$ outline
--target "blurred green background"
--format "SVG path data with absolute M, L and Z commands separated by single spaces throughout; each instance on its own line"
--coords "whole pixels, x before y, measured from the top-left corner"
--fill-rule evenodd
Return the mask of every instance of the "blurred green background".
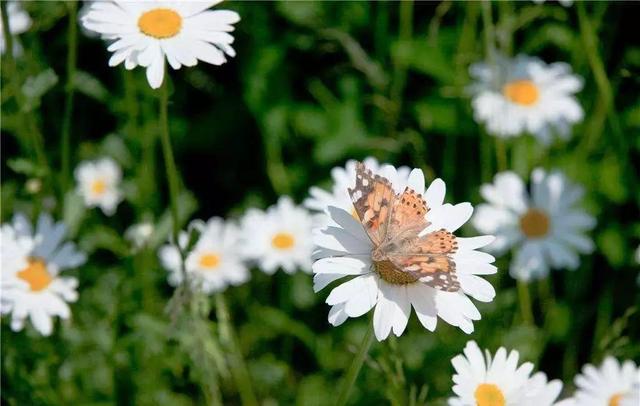
M 211 298 L 197 297 L 185 312 L 166 312 L 172 293 L 155 253 L 169 232 L 168 197 L 159 146 L 158 95 L 146 83 L 143 69 L 108 68 L 108 53 L 102 40 L 85 36 L 78 25 L 77 72 L 67 87 L 67 56 L 69 49 L 70 2 L 22 2 L 34 23 L 19 39 L 24 50 L 15 72 L 7 72 L 7 57 L 2 57 L 2 222 L 20 210 L 33 216 L 44 207 L 66 221 L 80 247 L 91 256 L 87 264 L 71 273 L 80 279 L 80 300 L 72 306 L 72 321 L 56 325 L 54 336 L 45 339 L 30 329 L 14 334 L 2 319 L 2 404 L 109 404 L 170 405 L 211 403 L 220 393 L 226 404 L 240 404 L 218 337 L 216 308 Z M 429 182 L 438 176 L 446 180 L 448 201 L 480 203 L 478 187 L 497 172 L 496 141 L 474 122 L 465 88 L 469 85 L 468 66 L 485 56 L 483 10 L 480 2 L 228 2 L 221 7 L 236 10 L 242 18 L 235 32 L 237 56 L 221 67 L 204 64 L 171 72 L 170 132 L 183 185 L 180 209 L 184 220 L 217 216 L 236 218 L 248 207 L 267 207 L 284 193 L 301 203 L 311 185 L 330 186 L 330 168 L 371 155 L 384 162 L 423 168 Z M 635 250 L 640 242 L 640 45 L 637 34 L 638 3 L 579 2 L 567 8 L 555 3 L 504 2 L 491 3 L 490 16 L 499 50 L 507 54 L 527 53 L 551 62 L 566 61 L 586 82 L 578 97 L 586 113 L 569 140 L 542 147 L 530 135 L 506 142 L 508 166 L 526 178 L 533 167 L 560 168 L 588 190 L 583 204 L 599 221 L 592 235 L 597 247 L 576 272 L 554 272 L 550 281 L 531 285 L 537 326 L 524 325 L 520 319 L 514 281 L 507 275 L 508 257 L 498 259 L 499 274 L 488 278 L 498 291 L 494 303 L 477 303 L 483 317 L 470 337 L 441 321 L 435 334 L 424 330 L 413 316 L 404 336 L 374 345 L 350 400 L 355 404 L 390 402 L 396 404 L 442 404 L 451 393 L 451 360 L 470 338 L 493 350 L 501 345 L 518 350 L 551 378 L 562 378 L 568 391 L 574 375 L 586 361 L 599 363 L 604 354 L 640 360 L 640 319 Z M 254 269 L 251 282 L 226 294 L 256 392 L 263 404 L 331 404 L 337 384 L 369 322 L 365 316 L 333 329 L 327 322 L 326 292 L 313 294 L 310 274 L 267 276 Z M 124 167 L 126 200 L 109 219 L 96 210 L 87 211 L 59 177 L 66 87 L 76 91 L 71 126 L 73 167 L 82 160 L 109 155 Z M 158 225 L 149 248 L 134 254 L 123 236 L 129 226 L 146 219 Z M 35 158 L 32 145 L 33 133 L 41 135 L 50 171 Z M 26 186 L 29 179 L 41 179 L 43 188 L 35 193 Z M 21 120 L 21 113 L 29 116 L 28 127 Z

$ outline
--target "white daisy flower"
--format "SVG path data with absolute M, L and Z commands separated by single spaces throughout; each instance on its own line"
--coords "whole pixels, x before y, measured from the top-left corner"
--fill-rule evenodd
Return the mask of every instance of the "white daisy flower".
M 590 364 L 584 366 L 582 372 L 575 377 L 575 382 L 577 390 L 573 397 L 565 400 L 560 403 L 564 406 L 637 406 L 640 402 L 640 370 L 633 361 L 627 360 L 621 365 L 619 361 L 612 357 L 607 357 L 599 369 Z
M 52 317 L 57 316 L 67 320 L 70 316 L 70 310 L 66 302 L 75 302 L 78 296 L 76 290 L 78 283 L 77 278 L 61 276 L 62 271 L 80 266 L 87 260 L 85 254 L 77 250 L 74 243 L 65 240 L 66 227 L 62 222 L 54 223 L 49 214 L 41 214 L 34 231 L 30 222 L 24 215 L 19 214 L 14 217 L 12 224 L 3 225 L 1 250 L 2 262 L 2 279 L 1 283 L 2 301 L 2 314 L 12 314 L 11 327 L 15 332 L 21 330 L 27 317 L 29 317 L 33 326 L 43 335 L 50 335 L 53 328 Z
M 564 7 L 569 7 L 573 5 L 573 0 L 558 0 L 558 3 L 562 5 Z M 546 0 L 533 0 L 533 2 L 538 4 L 542 4 L 546 2 Z
M 118 164 L 112 158 L 102 158 L 95 161 L 86 161 L 79 164 L 74 173 L 77 183 L 76 191 L 82 196 L 87 207 L 100 207 L 105 215 L 110 216 L 114 214 L 118 205 L 123 200 L 123 194 L 120 189 L 120 185 L 122 178 L 122 173 Z
M 548 173 L 538 168 L 532 172 L 531 198 L 527 192 L 523 180 L 514 172 L 503 172 L 496 175 L 492 184 L 484 184 L 479 191 L 488 204 L 479 205 L 472 223 L 480 232 L 496 234 L 496 241 L 487 248 L 499 255 L 514 247 L 515 253 L 510 266 L 510 274 L 516 279 L 526 281 L 547 276 L 550 268 L 576 269 L 580 262 L 578 253 L 591 253 L 594 248 L 593 241 L 584 234 L 595 226 L 595 219 L 577 206 L 584 193 L 581 187 L 572 183 L 559 171 Z
M 125 237 L 130 243 L 134 251 L 137 251 L 144 247 L 149 241 L 154 231 L 154 224 L 150 222 L 146 221 L 144 222 L 138 223 L 131 226 L 125 231 Z
M 215 65 L 221 65 L 226 62 L 225 54 L 231 57 L 235 56 L 235 52 L 231 45 L 235 39 L 228 33 L 234 30 L 233 24 L 241 20 L 237 12 L 226 10 L 207 10 L 223 0 L 199 1 L 163 1 L 159 0 L 141 1 L 130 1 L 112 0 L 101 2 L 94 2 L 82 20 L 84 27 L 101 34 L 104 39 L 113 41 L 108 48 L 113 54 L 109 61 L 109 66 L 115 66 L 125 62 L 125 69 L 132 69 L 139 65 L 146 68 L 147 80 L 152 88 L 159 88 L 163 81 L 165 66 L 165 58 L 171 67 L 176 70 L 183 66 L 195 66 L 198 60 Z
M 332 206 L 340 208 L 351 213 L 357 219 L 357 215 L 347 189 L 355 187 L 356 165 L 357 161 L 353 160 L 348 160 L 344 168 L 335 166 L 330 173 L 334 182 L 330 193 L 318 187 L 311 187 L 309 191 L 310 196 L 302 204 L 310 210 L 319 213 L 314 216 L 315 224 L 326 225 L 331 222 L 331 218 L 328 214 L 328 207 Z M 374 173 L 385 177 L 394 185 L 398 185 L 398 190 L 403 190 L 407 184 L 409 175 L 411 169 L 406 166 L 402 166 L 397 169 L 391 165 L 387 164 L 379 164 L 377 160 L 371 156 L 363 160 L 363 164 Z
M 7 4 L 7 12 L 9 23 L 9 30 L 11 34 L 15 35 L 23 33 L 27 31 L 31 27 L 32 21 L 26 10 L 25 12 L 18 1 L 12 1 Z M 4 32 L 2 20 L 0 20 L 0 54 L 4 54 L 6 46 L 4 35 Z M 13 44 L 14 48 L 13 55 L 18 55 L 23 51 L 18 41 L 14 40 Z
M 574 94 L 582 90 L 583 82 L 579 76 L 572 74 L 571 67 L 565 63 L 547 64 L 537 58 L 520 55 L 511 60 L 497 54 L 495 67 L 485 62 L 471 65 L 470 75 L 476 81 L 470 88 L 472 95 L 472 104 L 476 121 L 484 123 L 489 133 L 499 137 L 515 137 L 527 132 L 537 137 L 542 143 L 549 144 L 554 134 L 564 139 L 569 136 L 572 125 L 583 120 L 584 113 Z
M 265 212 L 255 209 L 248 210 L 242 220 L 243 251 L 246 258 L 257 262 L 261 270 L 268 274 L 274 274 L 279 267 L 290 274 L 299 269 L 309 273 L 311 269 L 311 257 L 313 249 L 312 232 L 312 219 L 309 213 L 303 208 L 295 205 L 289 197 L 283 196 L 278 201 L 277 205 L 271 206 Z
M 384 261 L 374 261 L 375 247 L 360 221 L 351 216 L 351 206 L 346 209 L 329 205 L 328 211 L 334 225 L 314 229 L 314 241 L 318 248 L 314 254 L 317 261 L 313 264 L 314 278 L 314 291 L 319 291 L 332 282 L 347 276 L 353 277 L 333 289 L 325 301 L 331 306 L 328 319 L 333 326 L 341 325 L 348 317 L 358 317 L 366 313 L 375 306 L 373 325 L 376 337 L 379 341 L 385 339 L 392 331 L 397 336 L 401 335 L 407 325 L 412 305 L 423 326 L 431 331 L 435 330 L 438 317 L 468 333 L 473 332 L 473 320 L 478 320 L 482 317 L 467 295 L 484 302 L 490 302 L 496 294 L 492 285 L 477 275 L 497 273 L 493 256 L 475 250 L 493 242 L 493 237 L 456 238 L 457 250 L 447 258 L 454 263 L 460 289 L 456 291 L 443 291 L 430 286 L 434 282 L 431 276 L 418 278 L 414 274 L 383 266 Z M 445 193 L 445 183 L 439 179 L 435 180 L 425 192 L 424 175 L 420 169 L 415 169 L 410 172 L 406 185 L 424 198 L 428 209 L 425 219 L 428 225 L 419 235 L 448 231 L 453 233 L 472 216 L 473 208 L 468 202 L 455 205 L 443 204 Z M 396 193 L 402 193 L 400 189 L 393 185 Z
M 464 353 L 456 356 L 451 360 L 455 370 L 453 391 L 457 397 L 450 398 L 448 402 L 450 406 L 549 406 L 554 404 L 562 388 L 562 383 L 558 380 L 548 382 L 545 374 L 541 372 L 531 375 L 534 365 L 527 361 L 518 367 L 519 353 L 514 350 L 508 353 L 505 348 L 499 348 L 493 358 L 487 350 L 484 356 L 475 341 L 470 341 L 465 346 Z
M 250 276 L 249 271 L 243 263 L 239 251 L 240 234 L 238 227 L 234 224 L 217 217 L 213 217 L 206 222 L 197 220 L 191 222 L 188 228 L 189 232 L 182 231 L 179 236 L 179 244 L 185 256 L 185 270 L 191 283 L 205 293 L 210 294 L 224 290 L 229 285 L 239 285 L 247 281 Z M 174 244 L 167 244 L 159 249 L 159 257 L 164 268 L 169 271 L 168 281 L 173 286 L 179 286 L 183 281 L 180 253 Z M 188 247 L 190 233 L 193 229 L 199 234 L 197 241 L 193 247 Z

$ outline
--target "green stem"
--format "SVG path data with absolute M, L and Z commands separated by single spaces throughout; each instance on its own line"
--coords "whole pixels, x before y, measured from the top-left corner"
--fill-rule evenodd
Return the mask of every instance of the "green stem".
M 178 245 L 179 226 L 180 228 L 178 213 L 178 200 L 179 190 L 178 175 L 170 139 L 168 124 L 168 78 L 165 78 L 160 90 L 160 110 L 159 114 L 161 134 L 161 140 L 166 173 L 168 181 L 170 202 L 170 207 L 172 218 L 172 234 L 175 244 Z
M 491 4 L 489 0 L 482 0 L 482 17 L 484 28 L 484 34 L 485 50 L 487 59 L 489 63 L 493 66 L 495 62 L 495 37 L 493 21 Z
M 507 150 L 505 141 L 499 137 L 495 137 L 496 159 L 497 163 L 497 167 L 499 172 L 506 171 L 508 168 Z
M 393 79 L 390 91 L 390 97 L 392 102 L 393 110 L 389 122 L 389 130 L 392 134 L 396 132 L 402 106 L 403 95 L 406 83 L 408 67 L 406 63 L 403 61 L 398 63 L 394 66 Z M 405 46 L 411 41 L 413 32 L 413 0 L 408 0 L 399 2 L 399 40 Z
M 66 96 L 62 127 L 61 155 L 62 159 L 62 165 L 61 172 L 62 184 L 61 193 L 64 193 L 68 188 L 70 173 L 70 144 L 71 122 L 73 110 L 74 90 L 74 81 L 77 59 L 77 2 L 73 1 L 68 3 L 69 11 L 69 21 L 67 37 L 68 49 L 66 69 L 67 67 L 67 79 L 65 87 Z
M 554 306 L 555 302 L 552 290 L 550 276 L 549 276 L 538 281 L 538 291 L 541 308 L 545 315 L 548 315 L 550 310 Z
M 216 312 L 220 328 L 221 341 L 231 350 L 230 362 L 231 371 L 241 398 L 243 405 L 258 405 L 258 403 L 251 384 L 250 376 L 231 321 L 227 305 L 223 294 L 219 293 L 215 295 L 216 305 Z
M 166 173 L 168 181 L 170 200 L 170 208 L 172 220 L 172 237 L 181 259 L 181 271 L 183 278 L 182 284 L 184 288 L 184 293 L 180 289 L 175 292 L 180 292 L 185 294 L 186 301 L 190 300 L 190 288 L 188 278 L 185 267 L 185 258 L 184 253 L 179 241 L 180 223 L 178 208 L 179 184 L 179 177 L 177 168 L 175 162 L 169 133 L 168 114 L 168 108 L 169 78 L 165 77 L 160 90 L 160 109 L 159 114 L 161 133 L 161 140 Z
M 33 152 L 41 167 L 45 172 L 47 177 L 49 174 L 49 168 L 46 156 L 44 150 L 44 142 L 34 120 L 27 115 L 24 110 L 25 102 L 23 94 L 20 85 L 15 62 L 13 37 L 10 31 L 10 22 L 8 17 L 7 6 L 8 2 L 4 1 L 0 1 L 0 6 L 2 22 L 2 26 L 5 43 L 5 57 L 7 58 L 6 71 L 7 77 L 11 78 L 9 82 L 12 88 L 13 95 L 16 101 L 18 112 L 20 118 L 22 136 L 31 139 Z
M 338 398 L 336 405 L 341 406 L 346 404 L 350 393 L 353 387 L 371 345 L 372 345 L 374 336 L 372 327 L 369 327 L 366 333 L 361 345 L 352 362 L 349 368 L 346 372 L 340 385 Z
M 534 324 L 534 319 L 532 309 L 530 293 L 528 283 L 521 281 L 517 281 L 517 287 L 522 319 L 525 324 L 532 325 Z
M 627 137 L 623 131 L 615 108 L 614 97 L 614 89 L 607 74 L 604 63 L 600 55 L 598 48 L 598 36 L 597 29 L 592 21 L 587 15 L 583 1 L 576 2 L 580 33 L 585 53 L 597 86 L 599 95 L 603 102 L 607 115 L 609 125 L 612 133 L 616 140 L 619 155 L 622 161 L 623 166 L 629 166 L 629 148 Z M 634 189 L 635 177 L 628 178 L 632 183 L 630 187 Z M 603 134 L 601 130 L 597 135 Z

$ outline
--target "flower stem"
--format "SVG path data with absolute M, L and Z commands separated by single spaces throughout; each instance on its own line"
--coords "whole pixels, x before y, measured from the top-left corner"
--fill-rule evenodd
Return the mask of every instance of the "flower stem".
M 168 78 L 165 78 L 160 90 L 160 110 L 159 114 L 161 134 L 161 140 L 166 173 L 168 181 L 170 202 L 170 207 L 172 218 L 172 235 L 175 243 L 180 251 L 181 249 L 178 243 L 179 226 L 178 207 L 178 200 L 179 190 L 178 175 L 169 134 L 168 121 Z
M 230 319 L 228 308 L 223 294 L 219 293 L 215 295 L 216 307 L 216 312 L 220 328 L 221 343 L 231 350 L 230 361 L 231 371 L 241 398 L 243 405 L 257 406 L 258 404 L 252 387 L 249 373 L 241 350 L 237 341 L 237 337 Z
M 495 137 L 496 157 L 498 171 L 501 172 L 506 171 L 508 168 L 507 151 L 505 141 L 499 137 Z
M 495 60 L 495 33 L 492 14 L 491 2 L 488 0 L 483 0 L 481 4 L 482 4 L 482 17 L 484 28 L 484 34 L 485 50 L 487 59 L 490 65 L 494 66 Z
M 530 325 L 534 325 L 534 319 L 532 309 L 531 300 L 528 283 L 521 281 L 517 281 L 517 286 L 521 312 L 522 318 L 524 323 Z
M 373 333 L 373 327 L 367 329 L 367 331 L 358 351 L 355 356 L 349 368 L 346 372 L 343 378 L 339 391 L 338 399 L 336 405 L 340 406 L 346 404 L 350 393 L 362 366 L 365 358 L 373 341 L 374 334 Z
M 170 208 L 172 220 L 172 235 L 173 241 L 179 253 L 184 292 L 177 290 L 175 291 L 184 293 L 187 301 L 190 300 L 190 288 L 188 278 L 185 267 L 185 256 L 179 240 L 180 224 L 178 208 L 179 184 L 179 177 L 177 168 L 175 162 L 169 133 L 168 114 L 169 84 L 169 80 L 166 76 L 160 89 L 160 107 L 159 116 L 161 132 L 161 140 L 166 173 L 168 181 L 170 202 Z
M 69 12 L 69 21 L 67 37 L 68 48 L 66 69 L 67 67 L 67 75 L 65 87 L 66 96 L 62 127 L 61 146 L 62 167 L 61 170 L 61 193 L 64 194 L 68 187 L 70 172 L 70 143 L 71 121 L 73 111 L 74 89 L 74 80 L 76 68 L 77 56 L 77 2 L 68 2 Z

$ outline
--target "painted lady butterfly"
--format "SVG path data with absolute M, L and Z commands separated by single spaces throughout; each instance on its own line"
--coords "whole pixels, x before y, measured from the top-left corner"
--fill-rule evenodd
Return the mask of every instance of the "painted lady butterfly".
M 371 256 L 377 272 L 387 281 L 399 284 L 415 282 L 419 280 L 430 286 L 440 290 L 452 292 L 461 289 L 455 271 L 455 263 L 451 256 L 457 249 L 456 237 L 451 233 L 443 229 L 422 235 L 419 234 L 430 224 L 425 217 L 429 209 L 421 195 L 408 187 L 400 194 L 395 193 L 389 180 L 378 175 L 374 175 L 361 162 L 356 165 L 356 187 L 348 190 L 356 212 L 374 246 Z

